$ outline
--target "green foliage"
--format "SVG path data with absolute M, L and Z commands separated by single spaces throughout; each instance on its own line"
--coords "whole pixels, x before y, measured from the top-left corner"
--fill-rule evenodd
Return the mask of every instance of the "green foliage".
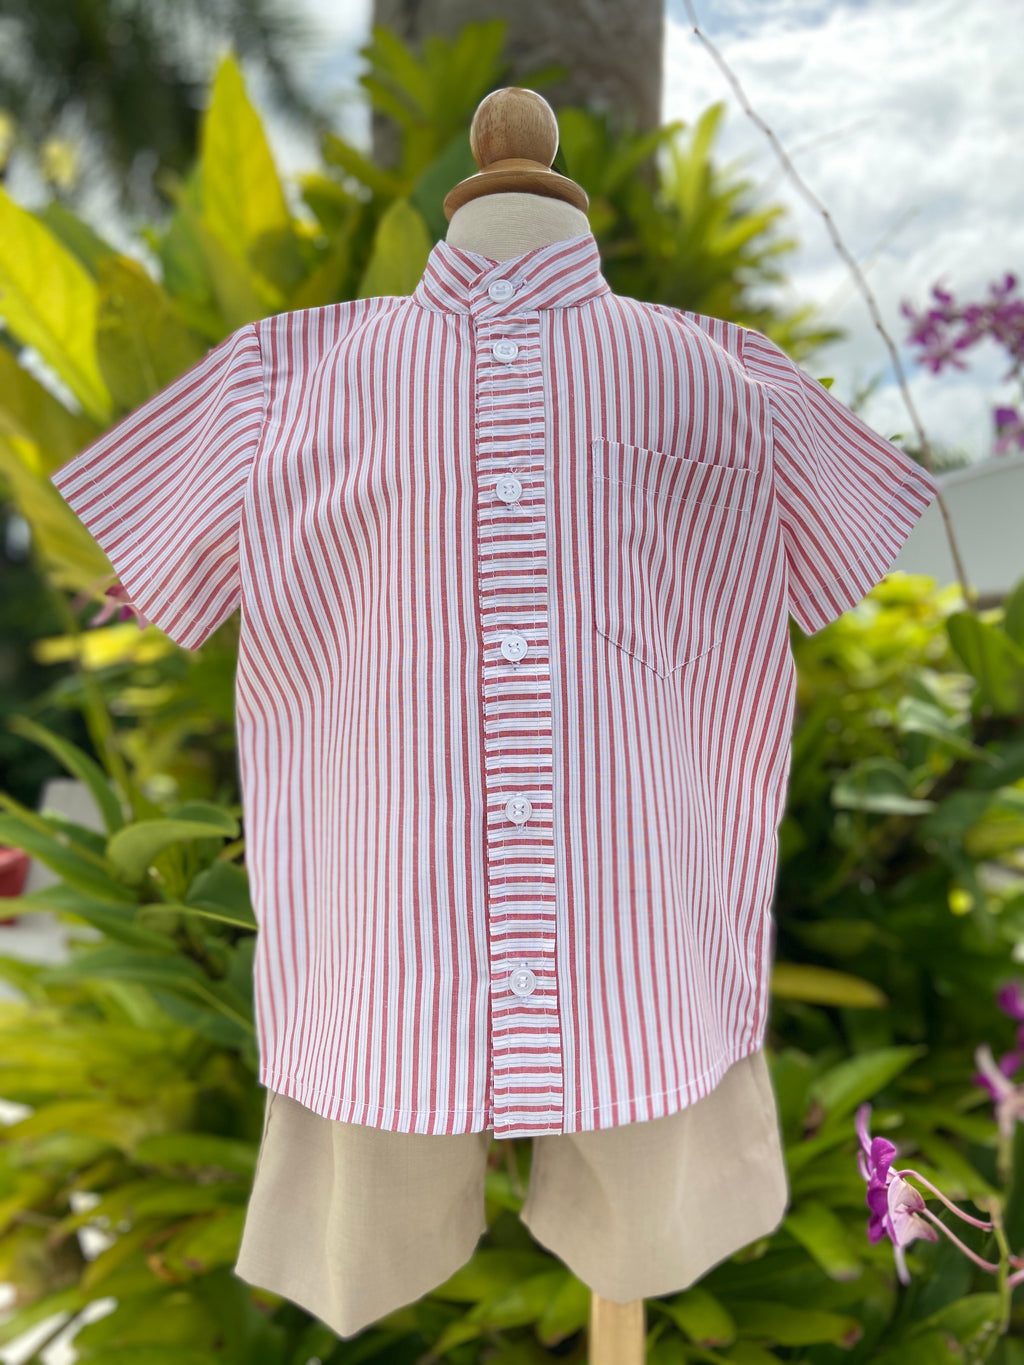
M 0 959 L 0 972 L 26 999 L 1 1005 L 0 1093 L 32 1110 L 0 1133 L 0 1275 L 19 1295 L 0 1345 L 50 1316 L 110 1295 L 117 1307 L 75 1337 L 82 1363 L 335 1362 L 367 1359 L 540 1360 L 555 1352 L 581 1359 L 589 1290 L 531 1237 L 518 1218 L 531 1159 L 529 1143 L 495 1143 L 486 1184 L 488 1231 L 471 1261 L 437 1289 L 345 1345 L 305 1311 L 232 1275 L 261 1125 L 251 998 L 255 921 L 244 867 L 233 746 L 234 627 L 229 623 L 194 657 L 130 623 L 79 633 L 69 618 L 69 636 L 42 644 L 41 658 L 75 657 L 79 669 L 39 704 L 80 709 L 88 720 L 96 758 L 30 716 L 10 727 L 87 785 L 102 815 L 100 832 L 0 795 L 0 841 L 28 849 L 57 875 L 53 885 L 6 904 L 20 915 L 48 910 L 94 934 L 60 967 Z M 984 621 L 957 610 L 930 582 L 894 573 L 863 605 L 809 640 L 794 632 L 798 686 L 789 797 L 779 836 L 778 937 L 769 1050 L 790 1175 L 791 1205 L 779 1230 L 724 1261 L 689 1290 L 648 1300 L 649 1361 L 922 1362 L 987 1358 L 992 1284 L 945 1241 L 910 1248 L 911 1287 L 897 1290 L 890 1246 L 869 1244 L 852 1114 L 864 1099 L 875 1104 L 873 1126 L 952 1198 L 983 1198 L 995 1188 L 995 1128 L 986 1095 L 971 1083 L 975 1043 L 1009 1051 L 1014 1037 L 993 996 L 1024 956 L 1024 734 L 1024 584 Z M 162 269 L 159 283 L 65 211 L 26 212 L 0 193 L 0 312 L 13 339 L 37 348 L 82 407 L 75 416 L 0 347 L 0 464 L 56 586 L 96 592 L 111 566 L 47 481 L 48 474 L 119 415 L 159 389 L 230 329 L 270 312 L 411 289 L 445 224 L 439 206 L 448 188 L 473 170 L 467 123 L 479 99 L 501 81 L 501 24 L 469 25 L 455 42 L 429 39 L 420 57 L 375 28 L 365 89 L 404 134 L 398 165 L 385 171 L 332 134 L 323 139 L 324 170 L 299 179 L 312 223 L 293 214 L 233 60 L 219 68 L 194 171 L 174 187 L 175 211 L 165 230 L 144 234 Z M 775 259 L 792 244 L 768 236 L 779 209 L 753 205 L 710 157 L 722 110 L 714 105 L 683 143 L 678 125 L 642 136 L 613 137 L 606 121 L 580 110 L 560 110 L 563 167 L 591 192 L 590 219 L 616 291 L 747 322 L 797 352 L 826 334 L 752 308 L 746 290 L 777 277 Z M 1024 1182 L 1015 1182 L 1005 1225 L 1013 1249 L 1024 1249 Z M 76 1235 L 87 1227 L 111 1238 L 95 1260 L 84 1258 Z M 1017 1365 L 1007 1337 L 990 1358 Z

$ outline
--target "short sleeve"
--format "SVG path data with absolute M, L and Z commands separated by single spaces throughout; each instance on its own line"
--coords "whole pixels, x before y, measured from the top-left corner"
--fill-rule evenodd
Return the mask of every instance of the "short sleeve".
M 50 480 L 105 552 L 132 602 L 174 642 L 187 649 L 197 649 L 240 603 L 239 532 L 246 483 L 261 432 L 263 408 L 262 358 L 256 324 L 250 322 L 229 335 L 197 362 L 50 475 Z
M 744 367 L 749 376 L 762 384 L 767 403 L 772 446 L 772 479 L 786 561 L 789 609 L 806 635 L 815 633 L 857 604 L 884 576 L 919 519 L 940 491 L 934 477 L 921 465 L 877 433 L 792 360 L 774 342 L 753 329 L 742 329 Z

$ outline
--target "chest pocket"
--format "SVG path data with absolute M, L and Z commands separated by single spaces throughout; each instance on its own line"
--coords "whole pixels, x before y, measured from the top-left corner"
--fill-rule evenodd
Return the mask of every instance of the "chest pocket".
M 713 648 L 722 638 L 724 616 L 731 602 L 741 590 L 740 552 L 748 534 L 756 473 L 753 469 L 718 465 L 603 439 L 592 440 L 587 524 L 592 572 L 593 625 L 599 634 L 664 677 Z

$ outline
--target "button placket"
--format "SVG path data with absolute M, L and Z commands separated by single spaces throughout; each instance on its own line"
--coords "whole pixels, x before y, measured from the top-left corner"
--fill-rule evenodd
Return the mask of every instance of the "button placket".
M 512 1136 L 523 1123 L 550 1125 L 551 1131 L 562 1132 L 563 1066 L 556 972 L 556 887 L 553 821 L 553 734 L 548 612 L 548 562 L 547 545 L 540 314 L 488 314 L 489 302 L 507 291 L 491 280 L 474 328 L 478 379 L 475 395 L 475 446 L 480 480 L 479 599 L 485 640 L 498 643 L 482 655 L 484 701 L 483 728 L 486 829 L 486 884 L 491 980 L 491 1058 L 489 1126 L 500 1136 Z

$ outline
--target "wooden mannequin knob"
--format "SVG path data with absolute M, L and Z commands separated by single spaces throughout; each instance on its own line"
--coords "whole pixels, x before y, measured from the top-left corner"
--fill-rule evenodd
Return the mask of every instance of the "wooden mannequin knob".
M 572 180 L 550 168 L 558 146 L 558 126 L 553 110 L 544 98 L 532 90 L 518 87 L 508 87 L 492 92 L 482 101 L 475 112 L 470 131 L 471 150 L 480 171 L 455 185 L 444 199 L 443 209 L 449 222 L 456 210 L 471 199 L 493 192 L 518 191 L 562 199 L 585 212 L 589 202 L 586 192 Z

